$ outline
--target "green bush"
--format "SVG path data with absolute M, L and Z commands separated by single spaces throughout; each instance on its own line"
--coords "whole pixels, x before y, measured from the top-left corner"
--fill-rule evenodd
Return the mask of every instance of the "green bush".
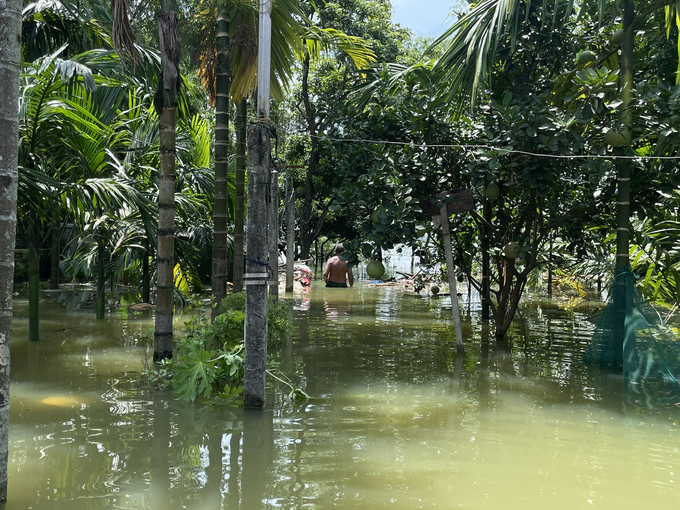
M 292 328 L 291 309 L 288 303 L 281 300 L 277 301 L 270 296 L 268 304 L 268 346 L 271 348 L 277 348 L 283 346 Z M 241 311 L 245 313 L 245 292 L 241 292 L 227 295 L 223 300 L 221 304 L 220 312 L 223 313 L 230 310 Z
M 187 334 L 177 339 L 173 360 L 165 360 L 159 369 L 152 374 L 159 383 L 162 378 L 170 381 L 177 399 L 192 401 L 199 399 L 208 399 L 233 400 L 240 397 L 243 389 L 245 348 L 244 343 L 245 309 L 245 293 L 229 294 L 221 304 L 220 314 L 210 324 L 205 311 L 187 321 Z M 273 348 L 282 346 L 291 330 L 292 325 L 290 308 L 288 304 L 270 299 L 268 309 L 268 347 Z M 302 393 L 285 381 L 296 392 Z M 147 369 L 147 376 L 151 375 Z

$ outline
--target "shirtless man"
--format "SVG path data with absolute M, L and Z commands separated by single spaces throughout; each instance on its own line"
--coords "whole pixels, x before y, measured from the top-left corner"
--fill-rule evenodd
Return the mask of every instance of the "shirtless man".
M 324 272 L 324 280 L 326 283 L 326 287 L 340 287 L 347 288 L 346 275 L 348 278 L 350 288 L 353 286 L 354 280 L 352 269 L 348 266 L 346 261 L 341 260 L 341 255 L 344 251 L 344 246 L 340 243 L 338 243 L 335 248 L 335 255 L 328 260 Z

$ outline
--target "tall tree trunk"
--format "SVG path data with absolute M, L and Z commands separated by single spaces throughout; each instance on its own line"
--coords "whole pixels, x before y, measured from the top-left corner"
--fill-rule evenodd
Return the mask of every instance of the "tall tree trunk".
M 230 97 L 229 93 L 230 85 L 229 62 L 229 21 L 226 9 L 225 0 L 218 0 L 217 38 L 216 100 L 215 147 L 215 178 L 214 211 L 213 215 L 214 233 L 212 251 L 212 272 L 211 281 L 213 297 L 212 320 L 218 315 L 221 303 L 226 294 L 227 268 L 227 215 L 228 211 L 227 190 L 228 167 L 229 126 Z
M 105 242 L 101 239 L 97 239 L 97 284 L 96 307 L 96 318 L 99 320 L 104 319 L 105 315 L 105 285 L 106 281 L 105 260 Z
M 617 159 L 618 170 L 617 209 L 616 255 L 615 278 L 613 292 L 613 302 L 615 313 L 615 322 L 612 328 L 612 351 L 616 357 L 611 362 L 613 370 L 622 370 L 624 361 L 625 318 L 629 304 L 626 303 L 627 290 L 626 285 L 630 280 L 623 275 L 629 270 L 629 242 L 630 190 L 631 168 L 630 161 L 626 159 Z M 634 7 L 633 0 L 625 0 L 624 4 L 622 56 L 621 67 L 622 123 L 625 129 L 632 130 L 632 111 L 627 108 L 632 98 L 632 90 L 634 85 L 633 72 L 634 31 L 632 26 L 634 14 Z M 622 153 L 624 149 L 616 149 L 617 153 Z
M 159 199 L 159 216 L 157 258 L 157 288 L 153 360 L 156 362 L 172 357 L 173 349 L 174 237 L 175 141 L 176 108 L 177 104 L 177 91 L 179 79 L 179 46 L 175 0 L 161 0 L 161 12 L 158 16 L 162 72 L 162 79 L 155 100 L 155 106 L 160 116 L 160 154 Z
M 143 255 L 142 264 L 142 302 L 146 303 L 150 303 L 150 280 L 149 259 L 150 255 L 148 238 L 146 238 L 144 242 L 145 252 Z
M 244 204 L 246 165 L 246 134 L 247 100 L 244 99 L 239 102 L 237 109 L 236 126 L 236 164 L 235 187 L 235 209 L 233 259 L 233 292 L 241 292 L 243 289 L 243 265 L 244 243 L 244 214 L 245 209 Z
M 22 5 L 19 0 L 0 0 L 0 134 L 0 219 L 0 298 L 0 504 L 4 505 L 7 500 L 7 481 L 9 414 L 10 350 L 14 268 L 14 257 L 16 233 L 16 208 L 18 177 L 17 157 L 18 153 L 18 108 L 20 73 L 21 11 Z
M 28 227 L 28 269 L 29 291 L 29 323 L 28 338 L 32 341 L 39 341 L 39 304 L 40 292 L 39 263 L 40 241 L 40 230 L 38 224 L 34 224 Z
M 306 49 L 303 64 L 302 87 L 302 96 L 310 141 L 310 153 L 306 177 L 306 190 L 300 217 L 300 259 L 308 259 L 311 247 L 314 240 L 313 232 L 313 228 L 311 224 L 313 200 L 315 192 L 314 188 L 313 179 L 319 159 L 318 137 L 317 139 L 318 130 L 316 119 L 316 113 L 309 96 L 309 87 L 308 80 L 309 76 L 310 56 Z
M 50 274 L 50 289 L 59 289 L 60 269 L 61 237 L 59 227 L 59 222 L 53 227 L 52 236 L 51 261 Z
M 481 298 L 482 302 L 481 319 L 485 321 L 489 320 L 490 316 L 490 253 L 489 255 L 490 243 L 489 241 L 491 233 L 485 223 L 481 225 L 481 229 L 482 241 L 481 239 L 482 259 L 482 294 Z M 484 219 L 490 224 L 492 214 L 490 198 L 485 198 L 484 202 L 483 211 Z

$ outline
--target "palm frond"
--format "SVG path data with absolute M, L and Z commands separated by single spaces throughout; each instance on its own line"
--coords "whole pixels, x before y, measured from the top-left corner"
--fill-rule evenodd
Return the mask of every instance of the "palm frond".
M 317 59 L 321 56 L 321 52 L 336 49 L 342 51 L 350 57 L 358 69 L 363 69 L 367 67 L 372 63 L 376 61 L 376 57 L 369 43 L 359 37 L 348 35 L 341 31 L 331 28 L 322 28 L 315 26 L 311 26 L 304 29 L 303 36 L 307 50 L 312 59 Z M 298 59 L 304 58 L 303 54 L 298 54 Z
M 511 52 L 515 50 L 522 23 L 526 22 L 532 8 L 532 0 L 485 0 L 478 4 L 467 14 L 455 23 L 433 42 L 428 52 L 443 44 L 446 48 L 435 66 L 446 70 L 449 87 L 449 97 L 458 103 L 459 112 L 468 99 L 473 108 L 477 97 L 486 86 L 489 73 L 495 61 L 498 48 L 508 40 Z M 573 15 L 573 0 L 557 1 L 553 10 L 552 24 L 563 23 Z

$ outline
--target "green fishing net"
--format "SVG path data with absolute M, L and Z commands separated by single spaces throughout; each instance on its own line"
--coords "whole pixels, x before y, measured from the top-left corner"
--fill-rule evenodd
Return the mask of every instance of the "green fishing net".
M 624 381 L 630 385 L 640 387 L 659 386 L 680 388 L 680 339 L 664 322 L 653 306 L 636 291 L 633 272 L 617 269 L 607 305 L 602 311 L 585 358 L 586 363 L 599 366 L 604 370 L 622 374 Z

